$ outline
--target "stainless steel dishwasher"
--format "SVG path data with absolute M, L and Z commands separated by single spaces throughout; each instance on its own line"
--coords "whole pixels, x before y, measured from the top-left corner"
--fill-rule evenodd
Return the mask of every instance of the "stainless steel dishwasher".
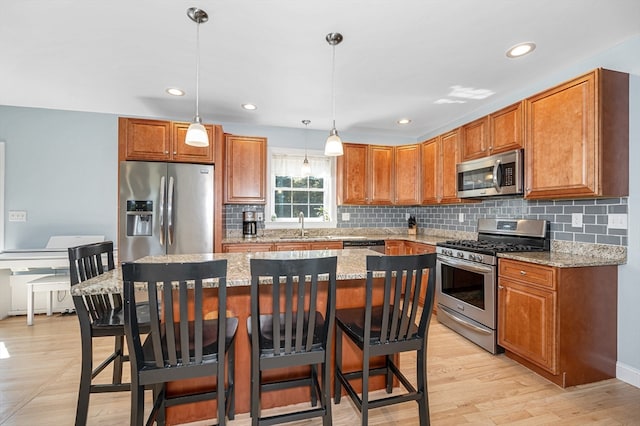
M 348 240 L 348 239 L 343 241 L 343 249 L 368 249 L 376 251 L 385 254 L 385 240 L 372 240 L 364 239 Z

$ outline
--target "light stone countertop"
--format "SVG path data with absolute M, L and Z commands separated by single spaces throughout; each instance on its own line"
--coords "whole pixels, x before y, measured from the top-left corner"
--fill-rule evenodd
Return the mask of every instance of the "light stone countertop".
M 242 286 L 250 286 L 251 279 L 249 263 L 251 258 L 275 259 L 297 259 L 338 256 L 337 271 L 337 280 L 366 279 L 366 257 L 370 255 L 382 256 L 378 252 L 365 249 L 345 249 L 340 250 L 287 251 L 275 252 L 245 253 L 225 253 L 181 255 L 147 256 L 137 262 L 162 263 L 199 262 L 218 259 L 227 259 L 227 287 Z M 72 287 L 71 291 L 72 295 L 79 295 L 121 293 L 123 288 L 121 268 L 119 267 Z M 216 284 L 210 283 L 211 288 Z
M 261 236 L 253 238 L 233 237 L 224 239 L 221 244 L 237 244 L 244 243 L 248 244 L 257 243 L 269 244 L 278 243 L 305 242 L 321 242 L 344 241 L 357 236 L 358 239 L 377 240 L 397 240 L 414 242 L 435 245 L 439 242 L 453 239 L 442 236 L 438 236 L 419 234 L 421 235 L 395 234 L 353 234 L 351 235 L 320 235 L 300 237 L 294 236 L 287 237 L 285 236 Z
M 587 267 L 597 266 L 618 265 L 624 264 L 626 262 L 620 259 L 583 255 L 572 253 L 549 251 L 551 252 L 525 252 L 513 253 L 507 252 L 498 254 L 498 258 L 509 259 L 548 266 L 564 268 Z

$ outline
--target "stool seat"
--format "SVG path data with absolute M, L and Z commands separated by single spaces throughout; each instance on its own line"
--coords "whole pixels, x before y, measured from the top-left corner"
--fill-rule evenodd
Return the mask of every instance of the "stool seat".
M 33 325 L 34 313 L 34 294 L 37 292 L 48 292 L 47 303 L 47 315 L 52 316 L 53 292 L 58 291 L 70 291 L 70 275 L 47 275 L 27 282 L 27 325 L 29 326 Z

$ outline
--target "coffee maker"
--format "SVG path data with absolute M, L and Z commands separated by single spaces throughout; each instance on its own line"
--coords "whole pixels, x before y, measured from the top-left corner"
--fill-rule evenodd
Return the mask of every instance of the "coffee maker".
M 252 211 L 243 211 L 243 238 L 253 238 L 257 236 L 257 229 L 256 212 Z

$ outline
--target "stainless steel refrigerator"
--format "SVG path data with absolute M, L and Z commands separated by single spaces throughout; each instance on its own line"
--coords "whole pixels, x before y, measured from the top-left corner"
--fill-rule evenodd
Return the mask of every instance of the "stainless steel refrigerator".
M 214 179 L 214 171 L 211 165 L 133 161 L 122 161 L 120 167 L 119 220 L 118 261 L 132 261 L 148 255 L 213 253 Z

